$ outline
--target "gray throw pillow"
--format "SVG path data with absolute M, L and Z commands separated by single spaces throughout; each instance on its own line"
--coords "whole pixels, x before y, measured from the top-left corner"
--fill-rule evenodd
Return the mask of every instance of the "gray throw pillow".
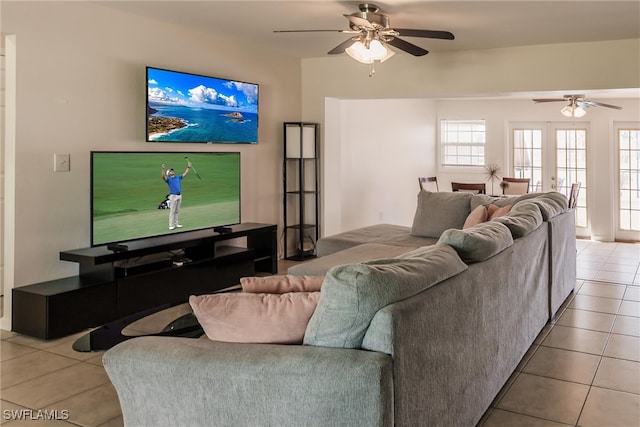
M 549 192 L 543 194 L 531 201 L 535 203 L 539 206 L 543 219 L 548 220 L 567 211 L 568 209 L 568 200 L 564 194 L 557 192 Z
M 415 214 L 411 232 L 411 235 L 415 236 L 435 238 L 439 238 L 444 231 L 451 228 L 462 228 L 467 217 L 471 213 L 470 202 L 473 194 L 462 192 L 430 192 L 422 190 L 418 195 L 417 209 Z
M 438 244 L 444 243 L 453 247 L 464 262 L 470 263 L 483 261 L 497 254 L 513 244 L 513 239 L 510 230 L 503 224 L 492 220 L 463 230 L 450 229 L 445 231 L 439 239 Z
M 399 258 L 370 261 L 366 263 L 337 266 L 328 271 L 322 286 L 320 300 L 307 326 L 304 338 L 304 345 L 310 345 L 343 348 L 360 348 L 365 334 L 373 317 L 378 310 L 390 304 L 410 297 L 450 277 L 460 273 L 468 268 L 460 259 L 455 250 L 445 245 L 439 245 L 410 258 Z
M 492 220 L 504 224 L 510 231 L 514 239 L 522 237 L 528 234 L 539 227 L 543 221 L 543 217 L 537 204 L 532 201 L 526 200 L 515 204 L 507 215 L 495 218 Z

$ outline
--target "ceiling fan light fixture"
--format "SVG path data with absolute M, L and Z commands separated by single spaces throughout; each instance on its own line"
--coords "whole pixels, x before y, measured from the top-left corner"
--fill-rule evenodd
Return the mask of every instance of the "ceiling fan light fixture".
M 393 50 L 386 48 L 379 40 L 375 39 L 370 41 L 368 47 L 360 41 L 356 41 L 349 47 L 344 50 L 349 56 L 358 61 L 365 64 L 371 64 L 375 61 L 384 62 L 395 54 Z
M 383 46 L 382 46 L 385 51 L 385 55 L 379 60 L 381 63 L 384 62 L 390 58 L 395 55 L 395 52 L 391 49 L 387 47 Z
M 380 61 L 386 58 L 388 51 L 379 40 L 373 40 L 369 43 L 369 52 L 372 59 Z
M 344 50 L 349 56 L 357 61 L 365 64 L 369 64 L 373 63 L 373 59 L 364 44 L 360 41 L 356 41 L 349 47 Z
M 571 101 L 568 105 L 561 109 L 561 114 L 562 114 L 566 117 L 570 118 L 573 117 L 578 118 L 582 117 L 586 115 L 586 110 L 581 107 L 574 102 L 576 101 Z
M 564 107 L 560 110 L 561 114 L 565 116 L 566 117 L 573 117 L 573 110 L 572 106 L 569 105 Z
M 586 115 L 586 110 L 579 106 L 576 106 L 573 112 L 574 117 L 580 118 Z

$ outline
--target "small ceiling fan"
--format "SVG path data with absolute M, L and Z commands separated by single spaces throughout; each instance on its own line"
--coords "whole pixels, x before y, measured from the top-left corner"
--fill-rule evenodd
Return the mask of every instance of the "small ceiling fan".
M 621 110 L 622 107 L 590 100 L 586 100 L 584 94 L 579 94 L 577 95 L 564 95 L 563 98 L 547 98 L 533 99 L 533 101 L 537 103 L 554 102 L 567 102 L 566 106 L 560 112 L 567 117 L 583 117 L 586 113 L 585 108 L 598 106 Z
M 349 34 L 353 34 L 353 36 L 328 52 L 330 55 L 346 53 L 360 62 L 371 64 L 376 60 L 383 62 L 395 53 L 391 50 L 384 46 L 389 45 L 416 56 L 426 55 L 428 51 L 414 44 L 401 39 L 400 36 L 453 40 L 454 36 L 451 32 L 421 29 L 394 29 L 390 27 L 390 21 L 388 16 L 380 13 L 378 6 L 368 3 L 359 4 L 359 12 L 342 15 L 349 20 L 349 29 L 345 30 L 279 30 L 273 31 L 279 33 L 308 32 L 337 32 Z

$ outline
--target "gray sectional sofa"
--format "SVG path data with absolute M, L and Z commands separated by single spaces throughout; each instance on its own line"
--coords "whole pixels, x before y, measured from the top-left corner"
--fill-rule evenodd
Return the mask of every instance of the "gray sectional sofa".
M 308 324 L 303 345 L 243 344 L 184 338 L 142 337 L 123 342 L 105 353 L 102 363 L 118 392 L 126 425 L 249 426 L 471 426 L 477 423 L 539 333 L 575 285 L 575 221 L 563 195 L 552 193 L 504 199 L 461 193 L 430 193 L 421 191 L 413 227 L 375 226 L 321 239 L 317 247 L 321 257 L 290 270 L 291 274 L 326 272 L 318 304 Z M 514 205 L 508 214 L 462 230 L 465 221 L 476 207 L 487 204 Z

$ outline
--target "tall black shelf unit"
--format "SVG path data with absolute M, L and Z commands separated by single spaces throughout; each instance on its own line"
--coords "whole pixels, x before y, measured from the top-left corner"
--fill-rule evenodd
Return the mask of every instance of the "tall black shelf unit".
M 318 124 L 305 122 L 284 122 L 284 159 L 283 163 L 284 209 L 284 258 L 291 260 L 302 260 L 315 257 L 315 245 L 319 237 L 319 167 L 318 144 Z

